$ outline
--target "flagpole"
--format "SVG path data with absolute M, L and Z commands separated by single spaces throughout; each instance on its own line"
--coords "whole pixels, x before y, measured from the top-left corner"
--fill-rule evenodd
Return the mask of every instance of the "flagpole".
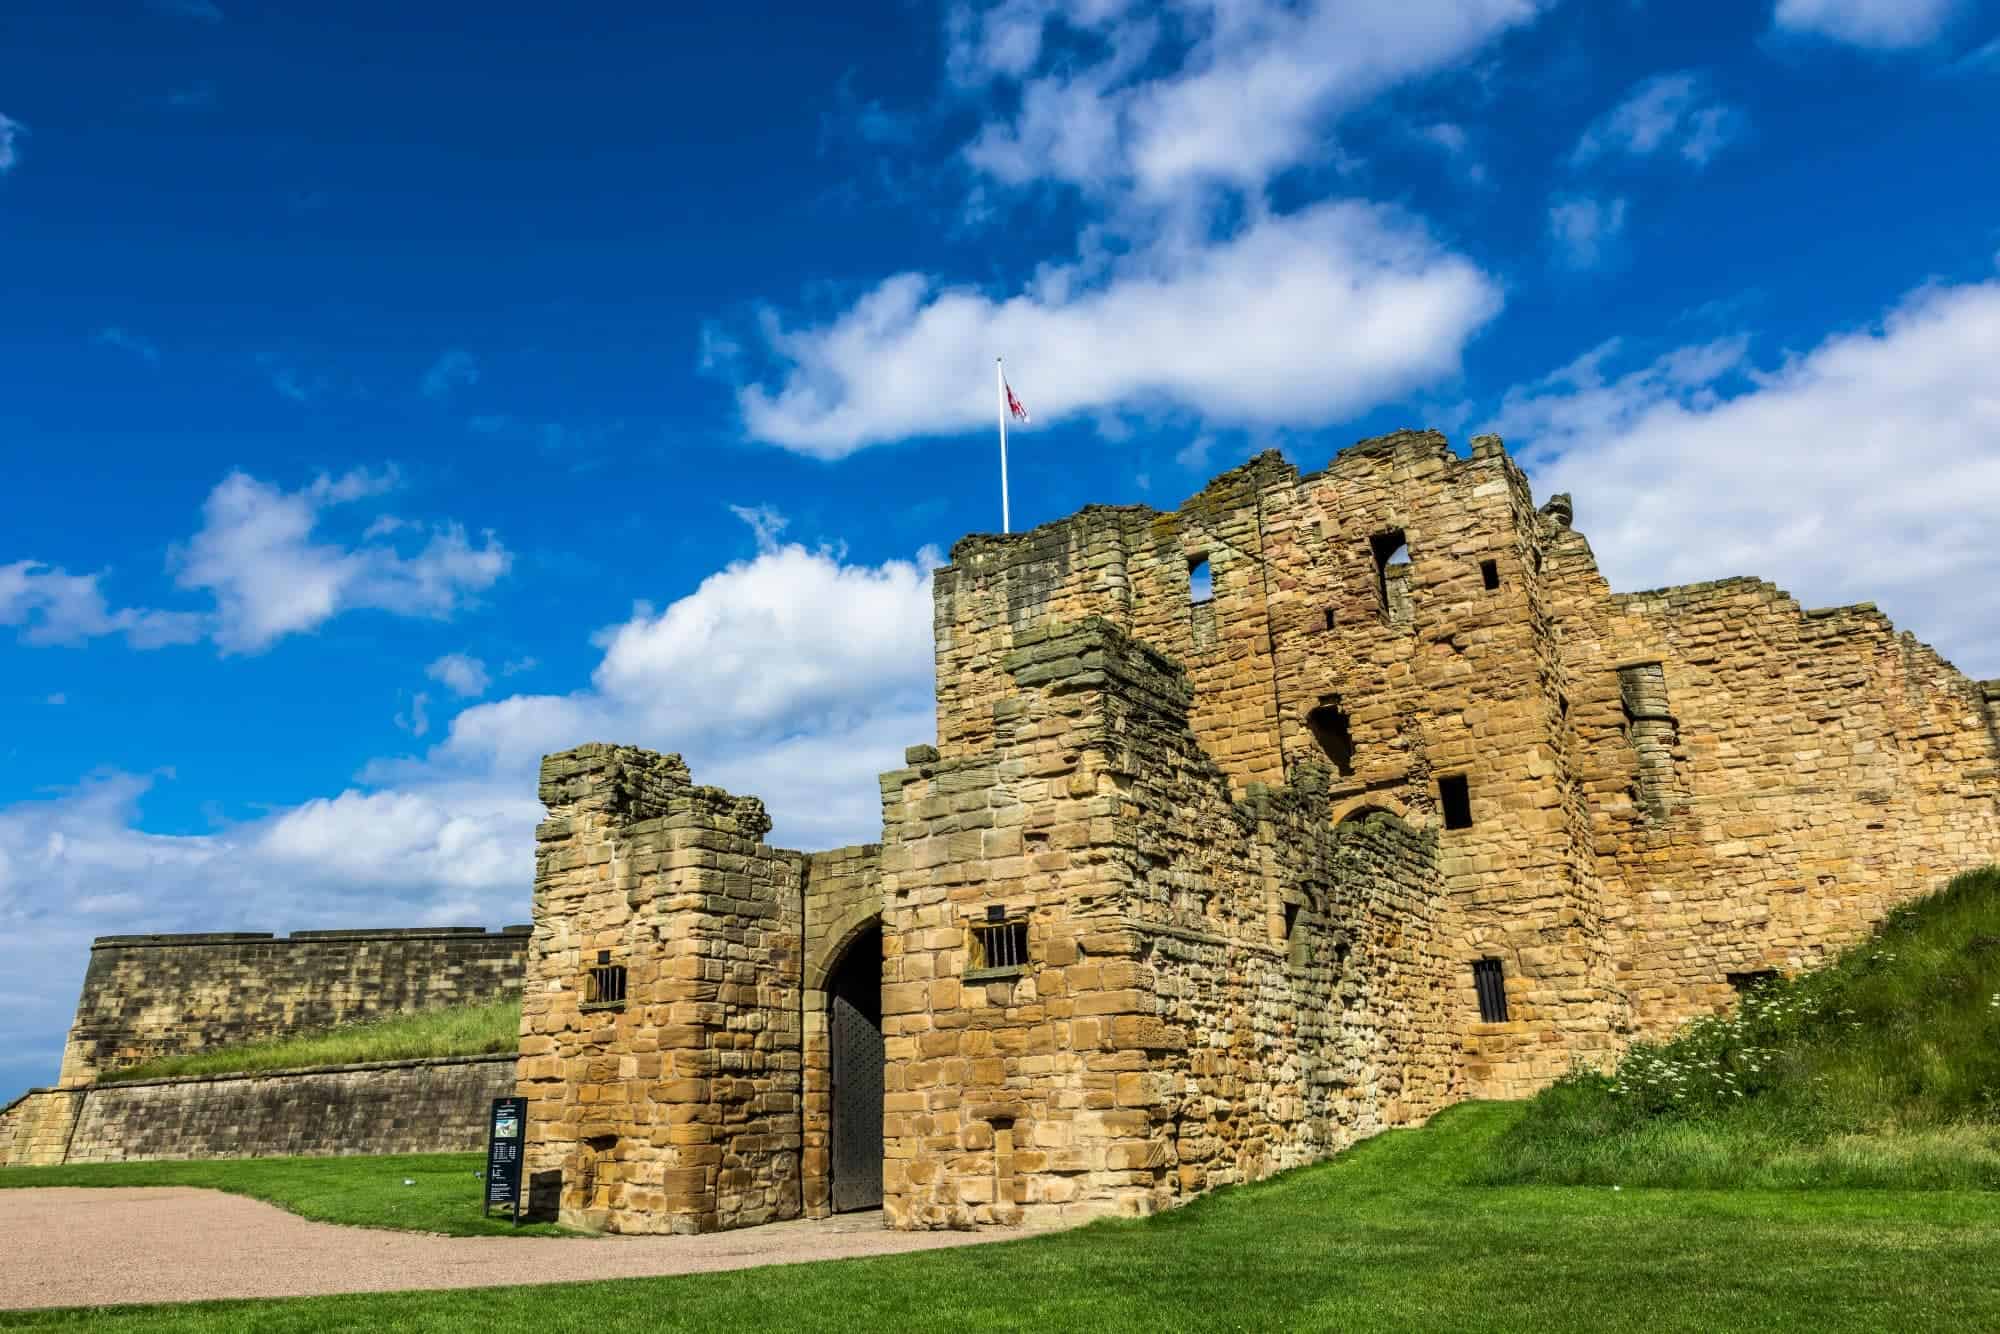
M 1003 534 L 1010 533 L 1010 521 L 1008 495 L 1006 446 L 1006 421 L 1008 413 L 1002 359 L 996 356 L 996 382 L 1000 451 L 1000 471 L 1002 490 Z

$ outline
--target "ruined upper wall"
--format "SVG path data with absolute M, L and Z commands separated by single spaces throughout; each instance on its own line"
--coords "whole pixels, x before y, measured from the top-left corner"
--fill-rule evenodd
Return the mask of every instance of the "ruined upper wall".
M 519 994 L 529 929 L 522 925 L 494 932 L 473 928 L 296 932 L 285 938 L 253 933 L 111 936 L 96 939 L 60 1073 L 64 1087 L 88 1083 L 99 1073 L 157 1057 L 320 1028 L 379 1015 L 495 1000 Z
M 1573 705 L 1611 937 L 1639 1032 L 1654 1034 L 1732 1001 L 1731 975 L 1809 969 L 1862 934 L 1895 904 L 1932 891 L 1953 874 L 2000 857 L 2000 742 L 1989 727 L 1983 690 L 1868 604 L 1811 611 L 1768 582 L 1748 578 L 1615 595 L 1605 589 L 1579 535 L 1565 534 L 1561 597 L 1565 645 L 1578 686 Z
M 1452 904 L 1437 884 L 1437 839 L 1385 816 L 1335 827 L 1326 818 L 1324 771 L 1306 765 L 1301 789 L 1254 788 L 1240 801 L 1191 728 L 1189 678 L 1174 664 L 1102 619 L 1024 631 L 1001 663 L 1015 689 L 996 710 L 993 749 L 948 759 L 931 756 L 884 777 L 884 1026 L 889 1053 L 885 1203 L 894 1226 L 944 1226 L 1154 1211 L 1215 1186 L 1316 1159 L 1377 1128 L 1423 1117 L 1452 1093 L 1455 1001 L 1471 996 L 1471 974 L 1457 965 Z M 978 934 L 997 919 L 1024 927 L 1027 960 L 1016 970 L 990 967 Z

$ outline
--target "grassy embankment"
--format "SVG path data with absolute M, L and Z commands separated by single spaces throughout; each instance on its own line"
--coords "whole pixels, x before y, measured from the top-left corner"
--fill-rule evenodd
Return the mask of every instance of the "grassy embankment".
M 161 1058 L 100 1075 L 99 1084 L 179 1076 L 220 1074 L 422 1058 L 515 1052 L 519 1042 L 520 1006 L 518 998 L 485 1004 L 394 1015 L 324 1030 Z
M 1500 1142 L 1483 1179 L 1492 1183 L 1707 1187 L 2000 1187 L 2000 866 L 1956 877 L 1942 892 L 1894 911 L 1873 934 L 1825 968 L 1761 987 L 1731 1015 L 1696 1021 L 1666 1043 L 1636 1045 L 1611 1073 L 1577 1073 L 1542 1093 Z
M 141 1331 L 534 1330 L 552 1334 L 609 1334 L 655 1330 L 810 1331 L 899 1330 L 1565 1330 L 1620 1331 L 2000 1329 L 2000 1191 L 1686 1190 L 1471 1186 L 1521 1108 L 1477 1103 L 1448 1110 L 1423 1129 L 1382 1135 L 1330 1162 L 1215 1195 L 1151 1220 L 1097 1224 L 1076 1232 L 924 1254 L 671 1278 L 513 1288 L 0 1315 L 0 1324 L 124 1334 Z M 331 1171 L 353 1170 L 353 1160 L 320 1160 Z

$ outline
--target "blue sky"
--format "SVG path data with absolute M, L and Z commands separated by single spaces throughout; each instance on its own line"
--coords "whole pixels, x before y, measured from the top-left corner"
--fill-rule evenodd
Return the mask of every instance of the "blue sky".
M 928 571 L 959 534 L 998 526 L 990 359 L 1000 353 L 1035 420 L 1010 438 L 1017 528 L 1100 502 L 1176 505 L 1212 474 L 1268 447 L 1311 469 L 1352 439 L 1410 424 L 1505 433 L 1544 493 L 1567 489 L 1615 587 L 1761 573 L 1815 605 L 1869 598 L 1977 677 L 2000 676 L 2000 169 L 2000 5 L 1972 0 L 1808 0 L 1731 4 L 1007 0 L 999 5 L 473 7 L 137 0 L 12 6 L 0 21 L 0 914 L 22 967 L 0 985 L 0 1093 L 51 1077 L 92 934 L 526 920 L 537 756 L 591 738 L 685 750 L 700 778 L 767 797 L 783 843 L 821 846 L 876 834 L 873 774 L 931 735 Z

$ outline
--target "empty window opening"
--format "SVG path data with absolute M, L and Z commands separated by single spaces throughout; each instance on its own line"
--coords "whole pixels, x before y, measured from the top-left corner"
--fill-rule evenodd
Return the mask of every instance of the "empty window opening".
M 1191 605 L 1209 602 L 1213 597 L 1213 579 L 1208 557 L 1204 555 L 1189 558 L 1189 594 Z
M 1739 972 L 1726 973 L 1726 982 L 1737 994 L 1750 994 L 1778 979 L 1779 975 L 1778 970 L 1769 968 Z
M 1299 902 L 1288 902 L 1283 905 L 1283 930 L 1285 940 L 1289 941 L 1294 938 L 1300 909 Z
M 587 976 L 584 1005 L 609 1008 L 623 1007 L 627 997 L 627 966 L 609 964 L 609 951 L 599 951 L 598 964 L 590 969 Z
M 1473 962 L 1473 975 L 1481 1021 L 1491 1023 L 1507 1022 L 1508 1016 L 1502 960 L 1488 956 Z
M 1207 555 L 1189 557 L 1189 610 L 1191 638 L 1196 649 L 1211 649 L 1216 639 L 1216 609 L 1211 568 Z
M 1438 787 L 1445 829 L 1460 829 L 1469 828 L 1473 822 L 1470 804 L 1468 779 L 1464 774 L 1440 777 Z
M 1496 560 L 1489 559 L 1480 562 L 1480 569 L 1484 588 L 1488 590 L 1497 590 L 1501 584 Z
M 1028 925 L 1024 919 L 1008 919 L 1004 907 L 990 905 L 985 920 L 974 924 L 972 930 L 973 947 L 967 975 L 1000 973 L 1015 974 L 1025 971 L 1028 958 Z
M 1374 561 L 1379 603 L 1383 618 L 1391 624 L 1408 624 L 1410 619 L 1409 585 L 1410 563 L 1405 533 L 1399 529 L 1378 534 L 1371 538 L 1371 551 Z
M 1328 608 L 1324 610 L 1324 629 L 1330 631 L 1334 629 L 1336 625 L 1336 611 L 1332 608 Z
M 1318 745 L 1341 776 L 1353 774 L 1355 749 L 1348 715 L 1340 709 L 1337 702 L 1329 702 L 1316 707 L 1306 717 L 1307 726 Z

